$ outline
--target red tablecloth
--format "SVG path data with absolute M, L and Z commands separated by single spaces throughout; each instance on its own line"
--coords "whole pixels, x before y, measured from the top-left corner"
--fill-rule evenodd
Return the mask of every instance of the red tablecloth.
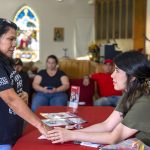
M 37 129 L 36 129 L 30 125 L 28 125 L 23 135 L 17 142 L 13 148 L 13 150 L 78 150 L 94 150 L 95 148 L 88 147 L 84 146 L 77 145 L 72 143 L 73 142 L 69 142 L 62 144 L 52 144 L 50 141 L 46 140 L 41 140 L 37 139 L 40 135 L 40 134 Z M 80 106 L 78 110 L 78 114 L 76 114 L 87 121 L 88 122 L 84 124 L 84 126 L 88 126 L 96 123 L 101 122 L 107 118 L 111 113 L 114 109 L 113 107 L 95 106 Z M 62 112 L 66 111 L 66 107 L 60 106 L 45 106 L 39 108 L 36 113 L 41 119 L 42 117 L 38 114 L 41 112 L 45 113 L 48 112 Z

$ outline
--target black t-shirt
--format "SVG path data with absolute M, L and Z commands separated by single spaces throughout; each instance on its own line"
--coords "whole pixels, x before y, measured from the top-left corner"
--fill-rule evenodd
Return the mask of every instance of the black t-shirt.
M 42 78 L 42 80 L 40 84 L 42 87 L 48 87 L 48 86 L 57 88 L 58 87 L 62 85 L 61 81 L 61 77 L 66 75 L 65 74 L 63 71 L 59 70 L 57 70 L 56 74 L 53 76 L 49 76 L 46 70 L 42 70 L 40 71 L 39 71 L 37 75 L 41 76 Z
M 14 144 L 19 137 L 21 136 L 23 124 L 23 119 L 20 118 L 10 107 L 0 98 L 0 136 L 0 144 Z M 0 92 L 4 91 L 8 89 L 12 88 L 18 93 L 22 92 L 22 80 L 19 74 L 15 71 L 13 67 L 10 63 L 9 60 L 4 57 L 0 55 Z

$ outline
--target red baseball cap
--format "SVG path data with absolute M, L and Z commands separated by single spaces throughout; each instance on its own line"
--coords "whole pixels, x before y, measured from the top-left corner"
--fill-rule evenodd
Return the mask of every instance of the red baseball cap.
M 104 64 L 109 63 L 113 63 L 113 60 L 109 59 L 105 59 L 107 60 L 104 60 Z

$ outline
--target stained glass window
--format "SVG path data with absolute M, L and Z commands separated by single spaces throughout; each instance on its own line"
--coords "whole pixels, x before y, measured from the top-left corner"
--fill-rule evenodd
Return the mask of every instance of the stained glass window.
M 19 29 L 17 38 L 17 42 L 16 50 L 14 54 L 14 58 L 21 58 L 23 62 L 28 62 L 32 61 L 35 62 L 39 60 L 39 21 L 36 15 L 32 9 L 28 6 L 23 6 L 17 13 L 14 19 L 14 22 L 18 25 Z

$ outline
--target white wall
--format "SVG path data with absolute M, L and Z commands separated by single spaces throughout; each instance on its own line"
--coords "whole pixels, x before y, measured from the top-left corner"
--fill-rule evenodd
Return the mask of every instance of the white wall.
M 67 48 L 68 50 L 68 54 L 70 57 L 74 57 L 78 56 L 77 52 L 75 50 L 75 44 L 74 35 L 76 28 L 76 24 L 79 20 L 83 20 L 85 19 L 90 21 L 90 23 L 92 19 L 94 26 L 94 5 L 90 5 L 88 4 L 88 0 L 64 0 L 64 2 L 63 3 L 59 3 L 54 0 L 0 0 L 1 7 L 0 10 L 0 17 L 7 18 L 11 20 L 13 19 L 16 13 L 22 6 L 27 5 L 32 8 L 37 15 L 39 19 L 40 23 L 40 32 L 41 30 L 40 37 L 40 60 L 44 66 L 46 58 L 49 54 L 54 54 L 59 58 L 60 58 L 64 55 L 63 48 Z M 54 27 L 64 27 L 65 37 L 64 42 L 54 42 L 53 39 L 53 31 Z M 85 31 L 86 26 L 86 22 L 84 27 L 83 23 L 80 29 L 81 31 Z M 82 52 L 79 54 L 83 54 L 82 55 L 87 53 L 87 49 L 85 49 L 81 48 Z M 92 32 L 89 39 L 91 39 L 90 40 L 94 38 L 94 36 Z M 83 39 L 83 43 L 84 41 L 86 39 Z M 85 45 L 85 43 L 83 47 L 87 46 Z

